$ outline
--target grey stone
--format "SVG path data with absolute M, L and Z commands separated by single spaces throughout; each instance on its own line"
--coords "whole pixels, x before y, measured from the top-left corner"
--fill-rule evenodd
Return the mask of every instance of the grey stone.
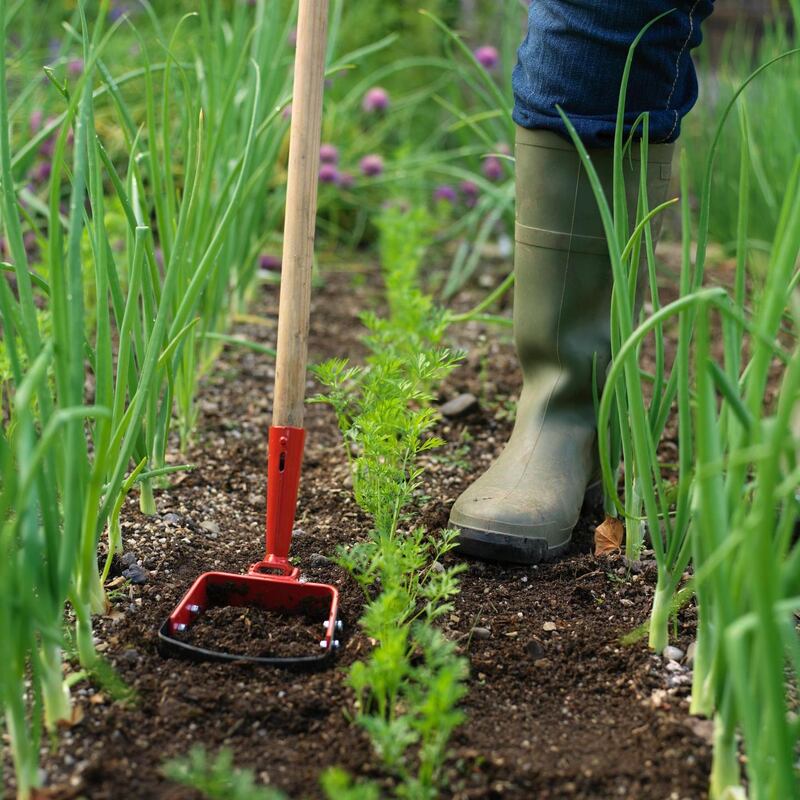
M 684 651 L 677 647 L 673 646 L 668 646 L 663 650 L 662 655 L 669 661 L 674 661 L 678 662 L 682 660 L 684 656 Z
M 141 585 L 148 583 L 149 579 L 148 573 L 138 564 L 133 564 L 122 572 L 123 577 L 131 581 L 132 584 Z
M 478 401 L 476 397 L 470 393 L 464 393 L 450 400 L 438 408 L 443 417 L 454 418 L 462 416 L 478 408 Z
M 208 533 L 219 534 L 220 529 L 217 523 L 211 520 L 204 520 L 201 524 L 201 528 Z
M 537 661 L 543 658 L 545 654 L 545 649 L 542 643 L 537 639 L 533 638 L 526 643 L 525 648 L 526 652 L 531 659 Z
M 123 566 L 128 567 L 132 565 L 137 563 L 137 560 L 135 554 L 131 552 L 126 552 L 121 556 L 120 561 Z
M 326 566 L 332 563 L 330 559 L 322 554 L 318 553 L 313 553 L 309 558 L 308 562 L 310 567 L 319 567 Z
M 485 640 L 491 638 L 491 630 L 485 627 L 475 627 L 472 631 L 472 637 L 477 640 Z

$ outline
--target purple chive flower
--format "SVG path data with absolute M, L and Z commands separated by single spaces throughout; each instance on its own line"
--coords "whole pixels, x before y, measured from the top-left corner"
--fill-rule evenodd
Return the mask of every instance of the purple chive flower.
M 334 164 L 327 163 L 323 163 L 320 167 L 318 178 L 321 183 L 332 184 L 337 184 L 339 180 L 339 174 L 338 170 Z
M 282 118 L 286 120 L 290 120 L 292 116 L 292 104 L 290 103 L 283 109 L 282 114 Z
M 496 47 L 489 45 L 485 45 L 476 49 L 473 54 L 477 61 L 487 70 L 491 70 L 497 67 L 499 63 L 499 54 Z
M 164 255 L 163 251 L 161 247 L 156 247 L 154 251 L 155 259 L 157 264 L 159 268 L 164 268 Z
M 352 174 L 345 172 L 339 174 L 339 186 L 344 189 L 348 189 L 353 187 L 354 183 L 354 178 Z
M 276 255 L 264 253 L 259 256 L 259 265 L 260 269 L 264 270 L 279 271 L 281 268 L 281 260 Z
M 29 230 L 25 232 L 23 238 L 26 254 L 30 257 L 35 257 L 38 253 L 38 243 L 35 232 Z
M 376 154 L 370 154 L 361 159 L 360 164 L 360 168 L 363 175 L 370 177 L 378 176 L 383 172 L 384 164 L 382 157 Z
M 51 136 L 44 140 L 41 145 L 39 153 L 46 158 L 49 158 L 53 156 L 56 140 L 55 134 Z
M 499 158 L 494 156 L 490 156 L 483 160 L 482 169 L 483 175 L 490 181 L 495 182 L 501 179 L 503 175 L 503 168 Z
M 32 177 L 35 184 L 42 184 L 48 181 L 52 173 L 52 164 L 48 161 L 43 161 L 37 164 L 32 173 Z
M 323 143 L 320 148 L 320 160 L 322 164 L 329 164 L 336 165 L 339 161 L 339 153 L 338 149 L 335 145 L 327 143 Z
M 433 191 L 433 199 L 437 202 L 445 202 L 453 205 L 457 199 L 457 192 L 451 185 L 440 185 Z
M 109 12 L 109 20 L 114 23 L 125 15 L 130 15 L 132 11 L 128 3 L 122 2 L 114 5 Z
M 373 87 L 366 92 L 362 102 L 362 107 L 364 111 L 369 113 L 382 112 L 386 111 L 390 104 L 390 100 L 388 92 L 383 87 Z
M 41 129 L 43 121 L 43 113 L 41 109 L 36 109 L 30 113 L 29 122 L 30 129 L 32 133 L 37 133 Z
M 293 27 L 288 34 L 288 42 L 290 46 L 295 47 L 297 43 L 297 28 Z
M 479 187 L 473 181 L 465 180 L 459 184 L 459 189 L 464 199 L 464 203 L 469 209 L 476 205 L 479 194 Z
M 459 188 L 462 194 L 466 197 L 477 197 L 479 194 L 479 188 L 476 183 L 470 180 L 465 180 L 460 183 Z
M 67 64 L 67 70 L 69 75 L 73 77 L 77 77 L 81 75 L 84 69 L 84 64 L 83 60 L 79 58 L 75 58 L 70 60 Z

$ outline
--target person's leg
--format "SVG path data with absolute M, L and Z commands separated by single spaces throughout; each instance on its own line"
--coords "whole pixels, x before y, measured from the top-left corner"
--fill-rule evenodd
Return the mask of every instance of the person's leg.
M 587 0 L 533 0 L 529 33 L 520 51 L 520 64 L 515 72 L 516 120 L 532 124 L 518 127 L 516 149 L 517 209 L 515 264 L 514 336 L 524 378 L 512 437 L 495 463 L 458 498 L 451 512 L 451 525 L 458 528 L 461 552 L 483 558 L 530 563 L 554 557 L 566 549 L 588 485 L 597 478 L 593 373 L 602 381 L 610 356 L 610 304 L 612 277 L 607 246 L 594 197 L 585 171 L 553 104 L 559 103 L 570 116 L 587 146 L 608 197 L 611 192 L 614 118 L 627 47 L 645 23 L 671 4 L 654 0 L 598 3 Z M 664 201 L 670 180 L 672 145 L 654 142 L 674 140 L 683 115 L 696 100 L 696 81 L 687 51 L 699 41 L 698 21 L 712 6 L 699 0 L 657 22 L 655 28 L 674 16 L 669 36 L 660 33 L 647 37 L 640 47 L 652 49 L 634 64 L 639 73 L 625 119 L 631 122 L 644 110 L 651 114 L 647 196 L 651 208 Z M 625 181 L 631 218 L 635 212 L 639 180 L 638 148 L 634 148 L 634 163 L 626 166 Z M 672 56 L 672 73 L 664 64 Z
M 701 42 L 701 24 L 713 11 L 713 0 L 532 0 L 530 7 L 528 33 L 519 50 L 519 59 L 513 75 L 515 103 L 513 117 L 522 128 L 550 130 L 566 137 L 567 133 L 556 107 L 560 106 L 570 119 L 587 147 L 609 147 L 613 141 L 620 84 L 629 46 L 646 24 L 665 12 L 669 12 L 651 27 L 637 46 L 627 91 L 625 121 L 627 130 L 641 113 L 649 112 L 651 142 L 671 142 L 678 138 L 681 120 L 697 100 L 697 81 L 690 51 Z

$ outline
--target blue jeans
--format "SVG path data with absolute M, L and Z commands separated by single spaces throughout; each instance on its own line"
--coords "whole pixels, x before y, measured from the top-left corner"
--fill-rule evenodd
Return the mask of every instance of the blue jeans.
M 567 132 L 556 108 L 557 103 L 568 116 L 586 146 L 612 146 L 620 85 L 629 46 L 642 28 L 662 12 L 672 9 L 671 13 L 654 24 L 637 45 L 627 91 L 625 118 L 626 132 L 642 112 L 649 112 L 649 139 L 654 142 L 672 142 L 679 136 L 681 120 L 697 100 L 697 80 L 690 51 L 701 43 L 701 23 L 713 11 L 713 0 L 531 0 L 528 33 L 518 52 L 519 59 L 513 74 L 515 105 L 513 115 L 515 122 L 525 128 L 550 130 L 567 137 Z

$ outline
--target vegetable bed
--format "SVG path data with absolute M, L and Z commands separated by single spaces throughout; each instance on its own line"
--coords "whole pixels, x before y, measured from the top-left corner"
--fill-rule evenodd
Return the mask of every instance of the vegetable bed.
M 193 579 L 205 569 L 240 570 L 261 556 L 263 545 L 265 439 L 271 405 L 271 360 L 248 351 L 227 349 L 200 394 L 200 439 L 187 458 L 196 468 L 156 494 L 157 517 L 141 516 L 134 498 L 128 500 L 121 520 L 125 554 L 112 571 L 111 609 L 95 625 L 98 648 L 136 695 L 127 702 L 115 686 L 84 682 L 75 690 L 79 714 L 43 758 L 48 798 L 166 798 L 182 800 L 201 796 L 167 780 L 160 769 L 167 758 L 184 755 L 198 742 L 212 753 L 230 747 L 237 765 L 253 768 L 259 782 L 280 788 L 293 798 L 322 797 L 317 778 L 327 766 L 342 766 L 355 775 L 381 776 L 365 733 L 348 722 L 354 699 L 343 669 L 372 647 L 356 625 L 364 601 L 360 588 L 331 559 L 337 546 L 365 537 L 368 523 L 353 501 L 334 413 L 322 405 L 308 407 L 308 435 L 293 553 L 305 576 L 339 586 L 345 623 L 340 654 L 334 669 L 306 675 L 240 665 L 198 664 L 160 658 L 156 651 L 156 630 Z M 441 626 L 470 661 L 465 723 L 452 738 L 446 796 L 454 798 L 706 798 L 712 723 L 688 716 L 689 680 L 685 658 L 670 662 L 648 651 L 645 638 L 626 646 L 619 640 L 647 620 L 656 572 L 646 558 L 632 572 L 618 556 L 598 559 L 591 554 L 593 527 L 601 521 L 601 509 L 588 509 L 579 524 L 568 557 L 550 565 L 520 568 L 469 562 L 454 609 Z M 520 385 L 512 349 L 493 329 L 475 346 L 478 325 L 458 331 L 472 354 L 439 391 L 443 400 L 469 390 L 483 399 L 478 410 L 440 423 L 436 432 L 448 445 L 425 458 L 425 502 L 418 520 L 432 531 L 446 526 L 450 502 L 501 448 L 511 428 L 499 398 L 512 397 Z M 311 360 L 346 354 L 357 360 L 360 353 L 358 312 L 374 303 L 374 290 L 345 271 L 326 271 L 312 310 Z M 693 638 L 694 608 L 689 605 L 678 613 L 678 646 L 686 653 Z M 274 320 L 278 299 L 272 287 L 264 289 L 254 313 Z M 275 328 L 250 325 L 235 331 L 271 345 Z M 6 750 L 4 775 L 13 780 Z

